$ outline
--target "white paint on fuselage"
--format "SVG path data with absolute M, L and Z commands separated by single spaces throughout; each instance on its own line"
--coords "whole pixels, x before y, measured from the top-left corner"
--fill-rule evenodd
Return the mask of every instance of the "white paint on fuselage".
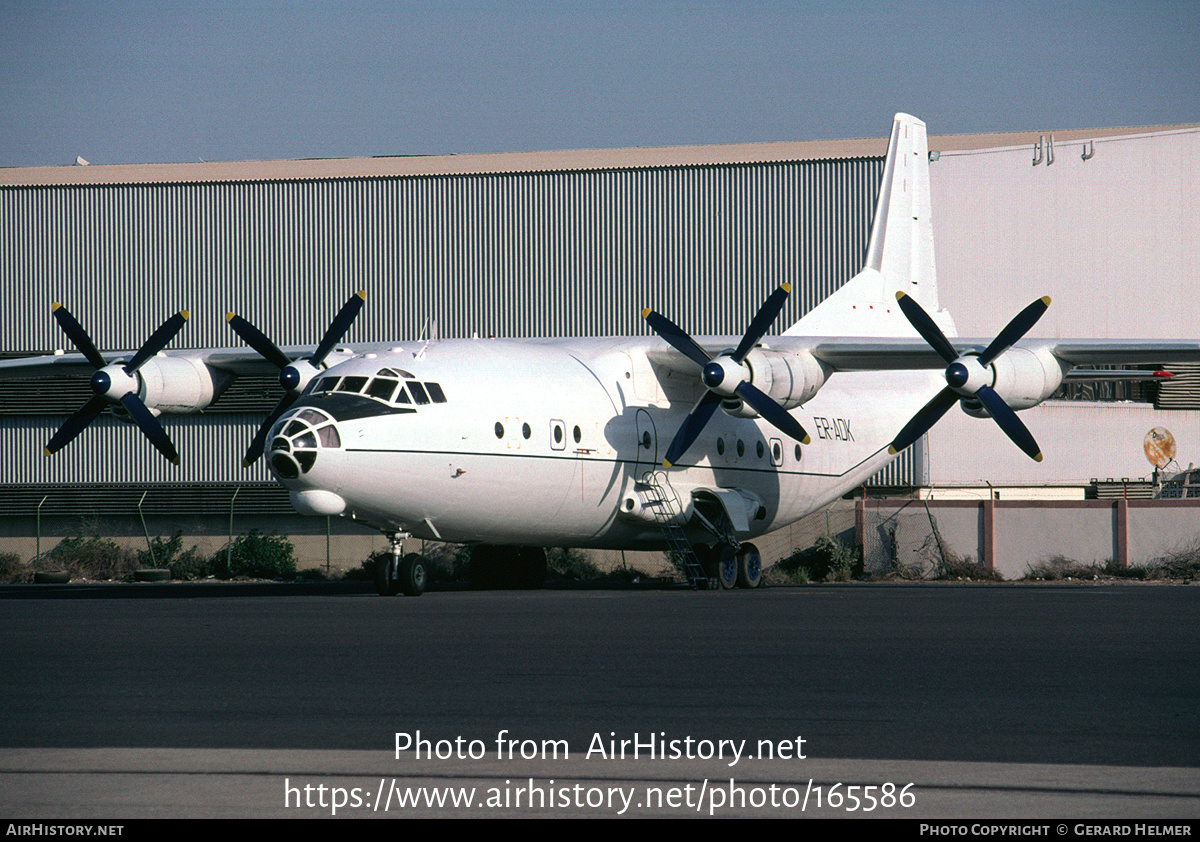
M 619 338 L 560 340 L 449 340 L 361 356 L 331 368 L 328 374 L 373 375 L 384 367 L 408 371 L 419 381 L 440 383 L 448 401 L 417 406 L 415 413 L 387 413 L 337 422 L 342 447 L 322 449 L 310 472 L 282 483 L 293 490 L 316 488 L 333 491 L 346 500 L 346 515 L 388 531 L 402 530 L 423 538 L 505 544 L 653 549 L 663 543 L 656 525 L 616 516 L 621 501 L 647 469 L 657 466 L 676 431 L 703 391 L 697 370 L 694 389 L 677 373 L 648 367 L 644 354 L 660 340 Z M 796 460 L 796 442 L 763 421 L 716 413 L 698 440 L 667 474 L 681 495 L 696 487 L 745 489 L 762 501 L 766 514 L 737 537 L 746 539 L 783 526 L 823 506 L 860 484 L 891 460 L 885 449 L 899 428 L 939 387 L 937 372 L 835 373 L 813 400 L 791 412 L 812 436 Z M 651 374 L 666 385 L 634 382 Z M 651 448 L 641 446 L 644 432 L 651 432 Z M 772 460 L 772 446 L 778 444 L 781 458 Z

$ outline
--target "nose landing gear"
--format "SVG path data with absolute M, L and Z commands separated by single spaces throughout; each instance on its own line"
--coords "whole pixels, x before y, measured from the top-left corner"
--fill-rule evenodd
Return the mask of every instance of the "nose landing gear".
M 393 596 L 399 593 L 409 596 L 419 596 L 424 592 L 426 581 L 426 572 L 423 558 L 417 553 L 403 554 L 403 540 L 410 536 L 406 533 L 394 533 L 389 536 L 391 544 L 391 554 L 378 559 L 375 570 L 374 580 L 377 593 L 382 596 Z

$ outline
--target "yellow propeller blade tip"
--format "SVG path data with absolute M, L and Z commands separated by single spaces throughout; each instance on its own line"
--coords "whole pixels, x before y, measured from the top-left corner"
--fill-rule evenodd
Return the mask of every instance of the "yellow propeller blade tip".
M 1043 461 L 1043 454 L 1040 452 L 1034 456 L 1034 461 L 1039 462 L 1039 463 Z
M 791 292 L 791 284 L 786 282 L 781 284 L 781 289 L 787 293 Z
M 664 468 L 670 469 L 669 468 L 673 466 L 670 462 L 665 459 L 664 459 L 662 464 Z
M 57 302 L 53 302 L 55 303 L 52 303 L 52 312 L 62 307 L 61 303 Z
M 652 309 L 647 307 L 642 310 L 642 317 L 644 318 L 648 318 L 648 316 L 652 311 Z
M 891 445 L 888 446 L 888 451 L 889 455 L 893 455 L 893 456 L 898 454 L 898 451 Z
M 184 320 L 188 320 L 190 318 L 190 314 L 188 310 L 182 310 L 181 309 L 180 314 L 184 319 Z
M 804 438 L 801 441 L 801 443 L 807 445 L 811 443 L 811 438 L 810 436 L 806 434 Z
M 1049 306 L 1051 302 L 1051 296 L 1043 296 L 1040 300 L 1045 304 L 1043 305 Z
M 52 455 L 51 451 L 47 448 L 44 448 L 44 455 L 45 457 L 49 457 Z
M 226 321 L 228 322 L 232 320 L 236 315 L 236 313 L 232 312 L 227 312 L 226 317 Z
M 896 300 L 899 301 L 906 297 L 906 293 L 902 291 L 896 291 Z
M 366 295 L 366 294 L 365 290 L 360 290 L 355 293 L 355 294 L 361 299 L 365 301 Z

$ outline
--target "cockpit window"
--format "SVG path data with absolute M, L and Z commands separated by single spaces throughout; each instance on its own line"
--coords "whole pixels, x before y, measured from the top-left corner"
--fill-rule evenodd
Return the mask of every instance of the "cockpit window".
M 415 381 L 409 381 L 407 386 L 416 404 L 421 405 L 430 403 L 430 399 L 423 386 L 419 383 Z
M 445 403 L 447 400 L 443 391 L 439 384 L 434 382 L 430 382 L 425 384 L 427 390 L 434 403 Z
M 370 396 L 385 401 L 390 401 L 399 383 L 398 379 L 387 378 L 383 377 L 377 377 L 371 381 L 366 393 Z
M 361 393 L 366 385 L 369 378 L 362 376 L 346 376 L 338 385 L 336 391 L 342 392 Z

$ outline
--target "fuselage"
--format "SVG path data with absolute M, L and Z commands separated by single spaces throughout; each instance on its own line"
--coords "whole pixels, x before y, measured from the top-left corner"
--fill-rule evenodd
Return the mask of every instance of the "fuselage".
M 454 542 L 636 549 L 661 547 L 664 537 L 654 517 L 636 506 L 645 473 L 658 470 L 686 509 L 694 490 L 736 490 L 748 513 L 736 536 L 742 540 L 777 529 L 823 506 L 866 480 L 890 460 L 886 449 L 897 424 L 937 390 L 936 374 L 921 372 L 835 374 L 815 398 L 792 412 L 812 435 L 807 446 L 784 435 L 763 420 L 718 413 L 680 461 L 664 472 L 660 463 L 666 447 L 704 389 L 698 378 L 649 363 L 646 338 L 561 340 L 453 340 L 407 345 L 355 357 L 323 372 L 272 429 L 267 445 L 273 473 L 291 491 L 294 505 L 303 513 L 347 516 L 383 530 Z

